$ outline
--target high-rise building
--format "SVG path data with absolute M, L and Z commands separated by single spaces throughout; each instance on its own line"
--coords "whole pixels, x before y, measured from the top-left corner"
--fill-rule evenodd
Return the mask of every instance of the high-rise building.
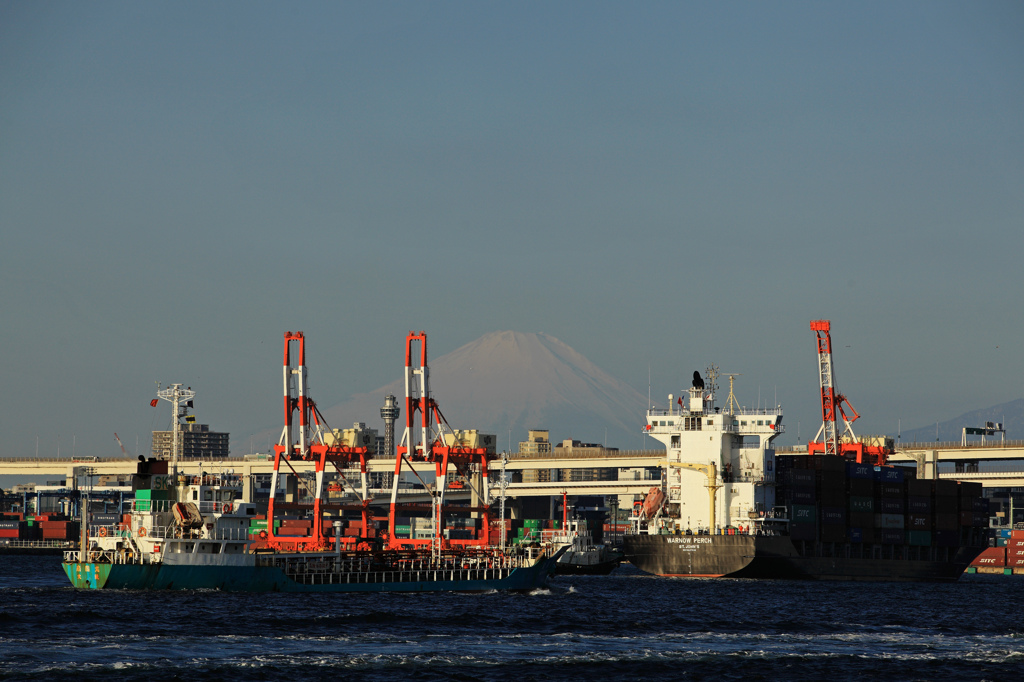
M 201 459 L 205 460 L 226 459 L 229 455 L 229 433 L 211 432 L 206 424 L 186 423 L 181 425 L 179 435 L 180 441 L 178 459 Z M 152 456 L 161 459 L 170 460 L 173 438 L 173 431 L 154 431 L 152 435 Z

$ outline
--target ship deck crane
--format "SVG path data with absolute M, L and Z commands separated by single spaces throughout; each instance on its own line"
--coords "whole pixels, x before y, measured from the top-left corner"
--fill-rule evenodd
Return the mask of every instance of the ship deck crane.
M 663 466 L 691 470 L 703 473 L 707 479 L 707 486 L 709 493 L 710 515 L 710 531 L 714 534 L 716 526 L 716 498 L 717 490 L 723 487 L 718 481 L 717 465 L 713 462 L 706 464 L 682 462 L 666 462 L 659 463 Z
M 808 443 L 808 455 L 818 454 L 839 455 L 860 463 L 870 463 L 874 465 L 885 465 L 891 451 L 887 446 L 865 445 L 854 433 L 852 425 L 860 416 L 849 402 L 847 398 L 836 390 L 835 385 L 829 320 L 812 320 L 809 328 L 815 332 L 818 354 L 819 380 L 822 423 L 814 440 Z M 837 412 L 842 417 L 844 424 L 843 434 L 839 436 L 837 426 Z M 851 414 L 847 416 L 847 408 Z

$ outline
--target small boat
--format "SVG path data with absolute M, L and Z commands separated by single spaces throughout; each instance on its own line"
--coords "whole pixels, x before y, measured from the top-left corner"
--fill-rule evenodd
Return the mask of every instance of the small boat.
M 564 550 L 555 564 L 554 571 L 555 575 L 608 575 L 624 560 L 624 553 L 608 545 L 595 543 L 586 520 L 578 518 L 569 519 L 567 492 L 563 492 L 563 516 L 561 528 L 552 530 L 540 531 L 542 544 L 549 544 Z
M 553 532 L 549 540 L 557 546 L 563 547 L 565 551 L 557 560 L 554 570 L 556 575 L 608 575 L 624 560 L 624 553 L 606 544 L 595 544 L 585 520 L 575 519 L 567 522 L 562 530 Z

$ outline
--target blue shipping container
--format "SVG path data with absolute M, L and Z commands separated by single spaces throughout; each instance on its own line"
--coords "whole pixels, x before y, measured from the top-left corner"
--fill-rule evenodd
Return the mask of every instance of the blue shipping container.
M 883 482 L 898 483 L 902 483 L 904 480 L 904 472 L 902 467 L 881 468 L 881 479 Z
M 874 478 L 874 468 L 869 464 L 860 464 L 852 462 L 847 464 L 847 474 L 849 478 L 853 478 L 870 479 Z

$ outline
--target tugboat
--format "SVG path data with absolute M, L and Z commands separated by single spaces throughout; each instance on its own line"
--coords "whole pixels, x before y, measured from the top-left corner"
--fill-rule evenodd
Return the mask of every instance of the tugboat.
M 578 518 L 569 518 L 567 493 L 563 492 L 563 516 L 561 529 L 542 531 L 541 535 L 544 542 L 565 548 L 564 552 L 555 564 L 555 575 L 607 575 L 617 568 L 625 556 L 623 552 L 606 544 L 596 544 L 586 520 Z
M 479 508 L 454 508 L 444 505 L 444 485 L 448 463 L 487 475 L 487 459 L 494 451 L 454 443 L 448 424 L 433 426 L 432 415 L 440 415 L 427 387 L 426 334 L 407 337 L 407 429 L 397 453 L 387 530 L 378 533 L 369 516 L 372 500 L 368 497 L 366 444 L 326 430 L 323 417 L 307 394 L 303 333 L 285 333 L 284 368 L 285 429 L 275 451 L 270 500 L 264 520 L 254 503 L 241 501 L 244 481 L 230 473 L 192 476 L 179 471 L 177 460 L 179 428 L 194 392 L 177 384 L 157 395 L 174 403 L 174 438 L 170 462 L 141 458 L 133 482 L 135 497 L 131 510 L 117 524 L 95 525 L 83 518 L 80 550 L 66 552 L 63 567 L 73 586 L 88 589 L 217 589 L 237 591 L 336 592 L 531 590 L 545 585 L 564 549 L 550 545 L 506 550 L 489 544 L 489 499 Z M 433 531 L 428 538 L 402 538 L 396 512 L 410 507 L 396 502 L 401 464 L 413 461 L 435 463 L 438 484 L 426 487 L 433 501 L 426 509 Z M 279 477 L 295 472 L 292 461 L 316 465 L 310 501 L 277 500 Z M 342 481 L 344 466 L 358 466 L 362 480 L 356 504 L 338 504 L 328 500 L 327 465 L 335 466 Z M 450 539 L 444 521 L 454 509 L 482 514 L 483 537 Z M 413 412 L 422 412 L 422 442 L 413 446 Z M 415 369 L 411 366 L 412 344 L 422 341 L 421 364 Z M 289 343 L 299 343 L 298 360 L 293 364 Z M 294 413 L 299 412 L 299 424 L 293 425 Z

